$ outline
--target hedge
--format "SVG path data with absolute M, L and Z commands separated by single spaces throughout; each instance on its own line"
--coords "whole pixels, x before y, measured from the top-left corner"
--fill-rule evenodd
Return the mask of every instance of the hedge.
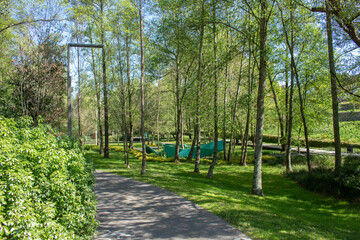
M 0 117 L 0 222 L 0 239 L 91 239 L 95 232 L 97 225 L 95 218 L 96 210 L 96 200 L 93 190 L 94 178 L 92 173 L 93 169 L 92 165 L 85 160 L 79 141 L 65 137 L 56 137 L 48 126 L 40 124 L 36 127 L 30 127 L 34 123 L 28 118 L 22 118 L 17 121 Z
M 314 139 L 310 138 L 309 141 L 310 147 L 334 147 L 334 141 L 332 140 L 324 140 Z M 278 136 L 276 135 L 263 135 L 263 142 L 272 143 L 278 143 Z M 360 144 L 358 143 L 357 143 L 345 142 L 345 141 L 341 143 L 342 148 L 343 147 L 347 147 L 349 145 L 353 145 L 354 148 L 360 148 Z M 305 144 L 305 140 L 304 138 L 300 138 L 300 144 L 304 146 Z M 294 139 L 293 142 L 298 141 Z

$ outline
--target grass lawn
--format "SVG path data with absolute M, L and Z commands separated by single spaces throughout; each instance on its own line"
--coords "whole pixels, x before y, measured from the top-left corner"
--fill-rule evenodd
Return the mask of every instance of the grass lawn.
M 147 172 L 145 176 L 140 176 L 141 166 L 141 161 L 131 155 L 130 164 L 132 168 L 126 169 L 123 158 L 123 152 L 111 152 L 109 160 L 102 158 L 97 152 L 89 151 L 85 156 L 94 161 L 96 169 L 117 174 L 161 187 L 167 189 L 192 201 L 229 222 L 249 236 L 255 239 L 359 239 L 360 233 L 360 205 L 325 197 L 305 190 L 281 175 L 284 168 L 276 166 L 263 166 L 263 182 L 264 198 L 251 195 L 253 166 L 243 167 L 233 164 L 216 165 L 212 179 L 207 179 L 206 176 L 209 165 L 201 163 L 200 174 L 193 174 L 194 163 L 187 162 L 176 164 L 169 162 L 147 161 Z

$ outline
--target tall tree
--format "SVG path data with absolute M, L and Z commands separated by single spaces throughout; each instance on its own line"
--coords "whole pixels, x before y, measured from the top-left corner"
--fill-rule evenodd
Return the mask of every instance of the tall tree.
M 295 70 L 294 72 L 295 67 L 295 63 L 294 61 L 290 61 L 290 89 L 288 97 L 288 102 L 289 106 L 288 106 L 286 132 L 287 132 L 287 139 L 285 152 L 286 164 L 286 171 L 288 172 L 292 172 L 291 157 L 292 132 L 293 124 L 293 110 L 294 86 Z M 293 13 L 294 15 L 293 8 L 293 1 L 290 1 L 290 37 L 286 30 L 285 33 L 285 38 L 287 49 L 286 53 L 287 55 L 290 51 L 290 56 L 294 49 L 294 24 Z
M 294 18 L 294 14 L 296 7 L 291 0 L 290 5 L 290 42 L 289 40 L 288 33 L 284 19 L 282 6 L 281 8 L 278 2 L 278 4 L 281 16 L 281 19 L 285 35 L 285 41 L 288 49 L 290 53 L 291 67 L 292 67 L 291 72 L 293 78 L 295 78 L 298 90 L 299 100 L 300 106 L 300 110 L 304 131 L 305 140 L 307 152 L 307 159 L 308 171 L 311 172 L 310 153 L 310 149 L 308 135 L 308 129 L 305 117 L 304 108 L 304 103 L 302 94 L 300 81 L 295 60 L 295 41 Z M 287 161 L 287 171 L 292 171 L 290 161 Z M 292 124 L 290 124 L 288 130 L 291 135 L 291 128 Z M 292 123 L 292 122 L 292 118 L 290 122 L 290 116 L 289 119 L 289 123 Z M 290 97 L 292 94 L 290 91 Z M 291 105 L 290 109 L 293 107 Z
M 357 7 L 352 9 L 355 9 L 355 13 L 351 8 L 345 7 L 348 11 L 343 11 L 343 7 L 346 6 L 345 4 L 341 5 L 337 1 L 329 0 L 324 0 L 325 7 L 315 7 L 311 9 L 314 12 L 322 12 L 326 13 L 326 27 L 327 35 L 328 51 L 329 69 L 330 71 L 331 89 L 333 119 L 334 142 L 335 154 L 335 172 L 338 176 L 340 174 L 341 166 L 341 141 L 340 136 L 339 117 L 338 108 L 337 85 L 337 78 L 336 74 L 335 65 L 333 43 L 332 22 L 331 24 L 332 15 L 336 15 L 336 21 L 358 46 L 360 46 L 360 38 L 356 32 L 355 27 L 353 21 L 360 16 L 360 12 Z
M 104 129 L 105 133 L 104 135 L 105 139 L 104 158 L 109 158 L 109 117 L 108 96 L 107 84 L 106 67 L 106 53 L 105 48 L 106 50 L 105 41 L 105 36 L 104 15 L 104 0 L 101 0 L 100 4 L 101 18 L 101 44 L 103 45 L 102 52 L 102 61 L 103 81 L 103 90 L 104 110 L 104 123 L 105 121 Z
M 201 140 L 200 119 L 200 99 L 202 83 L 203 72 L 203 51 L 204 31 L 205 25 L 204 21 L 205 13 L 205 1 L 207 0 L 201 0 L 200 27 L 199 44 L 198 63 L 197 76 L 198 80 L 197 85 L 196 106 L 196 126 L 195 128 L 197 132 L 196 135 L 196 155 L 194 172 L 199 174 L 200 170 L 200 144 Z
M 217 36 L 216 25 L 216 0 L 213 0 L 213 10 L 212 8 L 213 14 L 213 48 L 214 68 L 214 136 L 214 151 L 213 160 L 209 168 L 208 172 L 207 177 L 210 178 L 212 177 L 217 158 L 218 138 L 218 77 L 217 48 L 217 44 L 216 40 Z
M 134 126 L 133 120 L 132 103 L 132 94 L 133 96 L 132 89 L 131 77 L 130 72 L 131 72 L 130 65 L 130 49 L 131 39 L 129 34 L 127 32 L 125 37 L 126 51 L 126 66 L 127 80 L 128 100 L 128 105 L 129 125 L 129 129 L 130 137 L 129 148 L 132 149 L 133 149 Z
M 263 136 L 264 114 L 264 107 L 265 87 L 266 77 L 267 55 L 267 42 L 266 44 L 267 36 L 267 27 L 269 18 L 268 14 L 268 4 L 267 0 L 260 0 L 260 16 L 258 20 L 259 22 L 259 48 L 260 54 L 259 65 L 259 76 L 258 93 L 257 100 L 256 135 L 256 142 L 254 156 L 254 171 L 253 180 L 252 193 L 259 196 L 263 196 L 262 183 L 262 152 Z
M 340 176 L 341 164 L 341 144 L 340 133 L 339 122 L 338 105 L 337 88 L 336 75 L 333 45 L 332 29 L 331 20 L 331 14 L 328 2 L 326 0 L 326 24 L 328 44 L 329 66 L 330 71 L 331 87 L 332 104 L 333 118 L 333 123 L 335 151 L 335 173 Z
M 97 124 L 98 136 L 99 140 L 98 143 L 100 148 L 99 150 L 99 154 L 103 154 L 104 150 L 103 138 L 102 121 L 101 114 L 102 116 L 101 105 L 101 81 L 97 71 L 97 65 L 96 65 L 94 49 L 92 47 L 91 49 L 91 60 L 92 60 L 91 64 L 93 72 L 95 85 L 96 98 L 97 118 Z M 93 40 L 92 31 L 93 33 L 92 27 L 90 21 L 88 26 L 89 32 L 89 36 L 90 44 L 94 44 Z
M 140 82 L 141 102 L 141 132 L 142 152 L 142 164 L 141 173 L 143 176 L 146 172 L 146 149 L 145 145 L 144 128 L 144 63 L 144 50 L 143 29 L 143 25 L 142 4 L 142 0 L 139 0 L 139 14 L 140 30 L 139 28 L 140 33 L 140 37 L 141 57 L 141 77 Z

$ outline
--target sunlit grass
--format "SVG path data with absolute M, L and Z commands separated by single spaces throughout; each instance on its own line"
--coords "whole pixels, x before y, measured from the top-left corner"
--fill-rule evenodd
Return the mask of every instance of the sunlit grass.
M 167 189 L 184 197 L 198 204 L 224 219 L 251 237 L 257 239 L 359 239 L 360 233 L 360 206 L 355 204 L 337 200 L 312 193 L 303 189 L 281 174 L 284 169 L 281 167 L 263 166 L 263 186 L 265 198 L 251 195 L 252 178 L 253 166 L 243 167 L 233 164 L 225 164 L 217 165 L 212 179 L 207 179 L 206 175 L 209 165 L 202 163 L 200 168 L 201 174 L 193 173 L 194 164 L 190 162 L 176 164 L 172 162 L 161 162 L 153 160 L 147 162 L 147 172 L 145 176 L 140 176 L 141 161 L 132 155 L 130 161 L 131 168 L 127 169 L 124 163 L 122 152 L 112 151 L 110 159 L 104 159 L 96 152 L 87 152 L 87 158 L 94 160 L 96 169 L 111 172 L 155 185 Z

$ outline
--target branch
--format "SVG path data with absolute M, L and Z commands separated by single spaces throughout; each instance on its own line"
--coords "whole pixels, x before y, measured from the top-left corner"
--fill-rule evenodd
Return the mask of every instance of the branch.
M 251 40 L 249 36 L 249 32 L 246 32 L 239 29 L 231 25 L 231 24 L 219 21 L 204 21 L 205 24 L 215 24 L 213 23 L 223 25 L 241 34 L 242 34 L 243 37 L 248 40 Z M 256 42 L 255 45 L 258 45 Z
M 344 30 L 359 48 L 360 46 L 360 37 L 357 35 L 355 27 L 353 23 L 353 19 L 354 20 L 360 16 L 360 12 L 359 12 L 350 18 L 351 19 L 341 17 L 340 15 L 341 9 L 335 10 L 330 10 L 329 13 L 327 13 L 325 8 L 321 7 L 314 7 L 310 10 L 313 12 L 319 12 L 323 13 L 332 14 L 336 17 L 335 19 L 336 21 L 343 30 L 343 32 Z
M 326 9 L 322 7 L 315 7 L 311 8 L 312 13 L 313 12 L 317 12 L 326 13 Z
M 310 8 L 304 4 L 300 1 L 296 0 L 293 1 L 298 4 L 300 6 L 310 11 L 312 11 L 311 8 Z
M 67 20 L 65 19 L 59 19 L 61 20 L 53 19 L 40 19 L 36 20 L 30 20 L 16 23 L 12 24 L 9 25 L 4 28 L 0 29 L 0 33 L 12 27 L 18 26 L 21 25 L 34 23 L 39 22 L 45 22 L 60 21 Z
M 341 89 L 342 89 L 347 93 L 358 98 L 360 98 L 360 95 L 354 93 L 347 89 L 343 86 L 338 78 L 335 73 L 331 72 L 331 74 L 335 77 L 338 84 Z

